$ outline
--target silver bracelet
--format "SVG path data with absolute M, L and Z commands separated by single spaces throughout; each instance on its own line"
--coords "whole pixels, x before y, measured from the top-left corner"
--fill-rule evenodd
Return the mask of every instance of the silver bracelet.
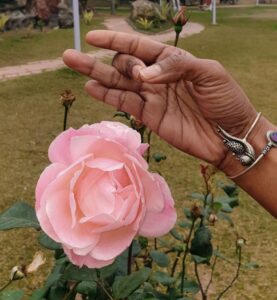
M 246 173 L 250 170 L 256 165 L 257 165 L 262 158 L 266 156 L 269 151 L 273 148 L 277 148 L 277 131 L 268 131 L 266 135 L 267 137 L 268 142 L 261 152 L 260 154 L 252 165 L 240 173 L 236 175 L 232 176 L 229 176 L 230 179 L 234 179 Z
M 259 112 L 253 123 L 250 127 L 244 138 L 241 139 L 233 136 L 229 134 L 223 129 L 218 125 L 217 124 L 218 129 L 217 130 L 223 139 L 223 141 L 225 145 L 233 154 L 236 158 L 244 166 L 251 166 L 255 161 L 255 152 L 252 146 L 247 140 L 248 137 L 256 125 L 261 116 L 261 113 Z

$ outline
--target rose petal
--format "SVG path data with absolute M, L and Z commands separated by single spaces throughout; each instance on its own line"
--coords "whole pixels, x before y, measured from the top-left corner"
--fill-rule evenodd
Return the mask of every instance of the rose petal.
M 161 191 L 163 196 L 163 200 L 165 204 L 164 210 L 160 212 L 156 212 L 149 210 L 147 211 L 144 219 L 139 231 L 139 234 L 146 237 L 158 237 L 163 235 L 169 232 L 174 226 L 176 222 L 177 216 L 176 211 L 174 207 L 174 202 L 167 184 L 163 178 L 157 174 L 152 174 L 156 180 Z
M 98 260 L 109 260 L 114 258 L 120 254 L 129 247 L 131 243 L 137 232 L 137 231 L 132 228 L 132 226 L 126 226 L 113 231 L 106 232 L 101 234 L 100 240 L 91 253 L 91 256 Z
M 88 267 L 89 268 L 101 268 L 109 265 L 113 263 L 114 261 L 114 259 L 108 260 L 98 260 L 88 255 L 84 256 L 77 255 L 71 250 L 64 247 L 64 251 L 69 258 L 72 263 L 81 267 L 84 265 Z
M 50 165 L 43 171 L 43 172 L 40 176 L 37 184 L 35 192 L 36 198 L 36 209 L 39 209 L 40 207 L 40 199 L 46 187 L 56 178 L 59 173 L 65 169 L 65 167 L 63 164 L 55 163 Z

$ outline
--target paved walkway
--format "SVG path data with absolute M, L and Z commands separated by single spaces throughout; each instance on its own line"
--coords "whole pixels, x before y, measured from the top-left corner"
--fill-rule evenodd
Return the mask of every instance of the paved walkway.
M 56 70 L 65 66 L 61 58 L 57 58 L 57 59 L 37 61 L 21 65 L 13 66 L 9 66 L 0 68 L 0 81 L 12 79 L 17 77 L 30 75 L 37 74 L 47 71 L 51 71 Z M 175 32 L 171 30 L 167 31 L 163 33 L 152 35 L 148 35 L 140 33 L 136 31 L 122 18 L 117 17 L 108 19 L 104 23 L 107 29 L 129 33 L 134 33 L 141 36 L 146 36 L 156 41 L 165 42 L 169 41 L 174 40 L 175 36 Z M 188 22 L 186 26 L 181 35 L 181 37 L 186 37 L 194 34 L 199 33 L 204 30 L 203 26 L 199 24 Z M 101 49 L 91 53 L 89 53 L 99 59 L 104 57 L 111 56 L 115 53 L 110 50 Z

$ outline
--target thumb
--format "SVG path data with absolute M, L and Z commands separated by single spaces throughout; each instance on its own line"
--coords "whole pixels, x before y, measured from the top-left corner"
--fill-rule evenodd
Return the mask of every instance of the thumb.
M 189 53 L 183 54 L 173 54 L 158 62 L 148 67 L 142 68 L 139 70 L 140 79 L 145 82 L 154 83 L 167 83 L 174 82 L 179 79 L 182 78 L 187 81 L 191 81 L 194 82 L 202 77 L 203 73 L 206 73 L 207 71 L 205 60 L 199 59 L 195 57 Z

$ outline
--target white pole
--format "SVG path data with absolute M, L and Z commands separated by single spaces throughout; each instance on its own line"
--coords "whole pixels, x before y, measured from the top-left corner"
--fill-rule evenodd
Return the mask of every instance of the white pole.
M 256 5 L 259 5 L 259 0 L 256 0 Z
M 216 21 L 217 18 L 216 17 L 217 12 L 216 9 L 216 0 L 212 0 L 212 24 L 215 25 L 217 24 Z
M 80 33 L 80 26 L 79 9 L 79 1 L 77 0 L 73 0 L 73 8 L 74 26 L 74 46 L 76 50 L 81 51 Z

